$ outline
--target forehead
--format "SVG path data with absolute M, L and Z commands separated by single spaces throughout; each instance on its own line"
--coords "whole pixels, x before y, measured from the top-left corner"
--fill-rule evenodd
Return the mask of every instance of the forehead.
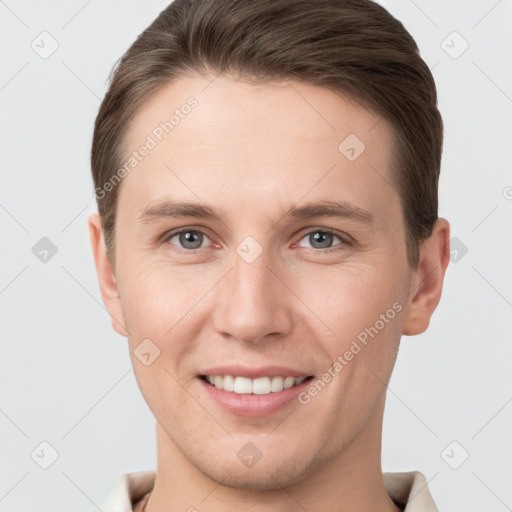
M 119 201 L 129 200 L 132 207 L 137 209 L 163 195 L 201 199 L 222 190 L 223 194 L 236 193 L 248 208 L 260 205 L 268 193 L 280 205 L 294 203 L 307 193 L 308 197 L 332 195 L 335 190 L 357 198 L 369 208 L 382 201 L 396 200 L 391 174 L 393 147 L 393 132 L 389 124 L 377 114 L 339 94 L 322 87 L 286 80 L 270 83 L 251 83 L 224 76 L 212 77 L 182 77 L 161 89 L 145 102 L 132 121 L 127 139 L 126 163 L 134 151 L 138 154 L 124 181 Z M 145 146 L 149 148 L 141 158 L 140 150 Z

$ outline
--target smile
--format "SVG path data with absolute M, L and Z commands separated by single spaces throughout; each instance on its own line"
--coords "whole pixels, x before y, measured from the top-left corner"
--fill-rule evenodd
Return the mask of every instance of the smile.
M 309 377 L 278 376 L 268 377 L 267 376 L 252 379 L 247 377 L 227 375 L 203 375 L 201 378 L 218 389 L 239 394 L 245 394 L 266 395 L 279 392 L 291 388 L 300 384 Z

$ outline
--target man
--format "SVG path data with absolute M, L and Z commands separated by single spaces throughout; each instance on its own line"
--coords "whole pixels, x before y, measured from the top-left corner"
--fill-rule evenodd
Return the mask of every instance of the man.
M 381 473 L 382 423 L 386 392 L 402 335 L 424 333 L 440 298 L 449 256 L 449 223 L 437 216 L 437 190 L 442 148 L 442 126 L 433 79 L 409 33 L 384 8 L 365 0 L 176 0 L 140 35 L 118 65 L 96 121 L 92 151 L 92 168 L 99 213 L 89 217 L 89 230 L 102 297 L 116 331 L 127 338 L 138 385 L 156 419 L 157 471 L 123 474 L 103 510 L 168 511 L 294 510 L 323 511 L 437 511 L 421 472 Z

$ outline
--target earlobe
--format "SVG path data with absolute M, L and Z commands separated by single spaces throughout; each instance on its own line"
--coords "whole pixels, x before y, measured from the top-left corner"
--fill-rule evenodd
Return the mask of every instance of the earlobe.
M 449 262 L 450 256 L 449 240 L 450 236 L 450 225 L 446 219 L 440 218 L 435 223 L 431 236 L 421 244 L 419 262 L 411 283 L 411 288 L 402 327 L 402 335 L 413 335 L 420 334 L 428 328 L 430 319 L 440 300 L 441 296 L 445 273 Z
M 111 317 L 114 330 L 123 336 L 128 337 L 127 330 L 125 326 L 116 277 L 107 254 L 101 224 L 101 220 L 98 213 L 92 213 L 88 219 L 88 224 L 91 247 L 93 253 L 98 280 L 103 302 Z

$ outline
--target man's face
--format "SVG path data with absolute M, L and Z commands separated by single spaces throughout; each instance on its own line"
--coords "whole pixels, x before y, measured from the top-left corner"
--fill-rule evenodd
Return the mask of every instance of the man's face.
M 157 93 L 144 105 L 131 126 L 128 153 L 137 150 L 151 138 L 155 144 L 121 183 L 116 222 L 116 275 L 120 298 L 119 316 L 128 330 L 131 356 L 139 386 L 168 441 L 204 475 L 237 487 L 272 488 L 296 482 L 336 457 L 367 430 L 377 433 L 386 391 L 398 349 L 404 312 L 410 298 L 411 270 L 408 266 L 401 204 L 392 178 L 393 144 L 391 127 L 383 118 L 323 88 L 291 82 L 253 85 L 221 76 L 215 79 L 183 78 Z M 219 218 L 149 214 L 148 210 L 164 203 L 196 203 L 215 212 Z M 157 128 L 193 96 L 197 101 L 167 134 Z M 307 205 L 332 206 L 335 202 L 344 205 L 340 215 L 308 216 Z M 301 384 L 282 390 L 290 381 L 274 377 L 308 377 Z M 234 378 L 217 379 L 218 389 L 204 378 L 228 375 Z

